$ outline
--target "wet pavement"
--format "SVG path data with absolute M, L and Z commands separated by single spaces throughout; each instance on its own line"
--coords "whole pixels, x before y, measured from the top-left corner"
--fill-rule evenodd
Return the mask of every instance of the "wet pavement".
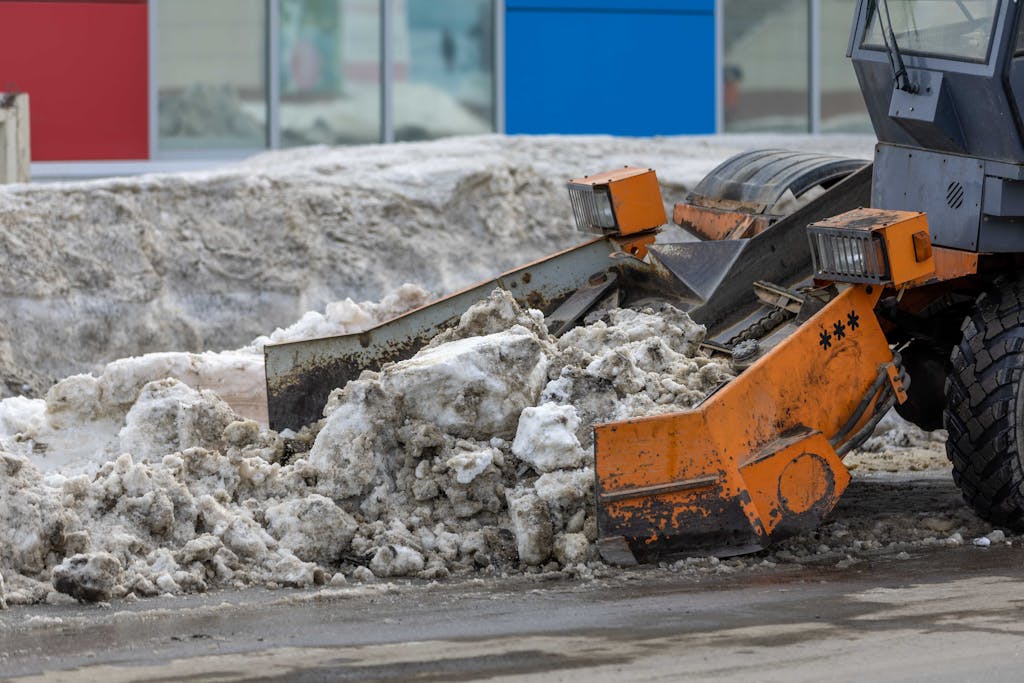
M 199 678 L 206 680 L 477 680 L 668 680 L 691 679 L 782 681 L 807 680 L 1021 680 L 1024 657 L 1024 546 L 935 548 L 866 560 L 844 570 L 829 566 L 778 567 L 723 577 L 695 578 L 656 567 L 620 572 L 591 582 L 523 577 L 305 591 L 245 590 L 99 606 L 51 605 L 16 607 L 0 614 L 0 680 L 147 681 Z M 839 512 L 852 518 L 920 508 L 925 511 L 957 504 L 953 485 L 941 477 L 888 476 L 853 487 Z

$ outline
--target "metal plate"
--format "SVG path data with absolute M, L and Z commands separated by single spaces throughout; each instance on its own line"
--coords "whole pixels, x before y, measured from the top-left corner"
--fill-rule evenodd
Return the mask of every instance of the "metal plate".
M 934 245 L 972 251 L 977 249 L 984 181 L 984 162 L 974 158 L 879 143 L 877 147 L 871 203 L 874 208 L 923 212 L 927 214 L 930 234 Z

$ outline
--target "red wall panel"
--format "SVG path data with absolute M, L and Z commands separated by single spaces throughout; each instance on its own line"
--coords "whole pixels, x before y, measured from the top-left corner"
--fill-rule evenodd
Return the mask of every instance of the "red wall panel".
M 0 1 L 0 90 L 15 88 L 30 95 L 31 155 L 34 161 L 65 160 L 148 159 L 148 92 L 147 7 L 144 0 L 121 0 L 117 2 Z

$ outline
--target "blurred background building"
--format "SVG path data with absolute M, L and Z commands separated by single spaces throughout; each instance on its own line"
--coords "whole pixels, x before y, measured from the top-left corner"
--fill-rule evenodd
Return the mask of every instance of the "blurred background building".
M 601 133 L 623 135 L 704 134 L 718 131 L 871 132 L 846 50 L 855 0 L 7 0 L 0 3 L 0 89 L 30 93 L 33 174 L 38 177 L 185 168 L 248 155 L 263 149 L 309 145 L 403 141 L 495 132 L 543 134 Z

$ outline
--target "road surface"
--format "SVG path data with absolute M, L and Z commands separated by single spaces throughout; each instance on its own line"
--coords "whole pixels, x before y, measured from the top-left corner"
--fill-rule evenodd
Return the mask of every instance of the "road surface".
M 1024 674 L 1024 546 L 1014 545 L 921 550 L 902 560 L 890 555 L 842 569 L 831 566 L 754 570 L 732 576 L 697 579 L 656 567 L 621 572 L 593 581 L 553 580 L 526 577 L 304 591 L 246 590 L 98 606 L 46 605 L 0 611 L 0 681 L 161 681 L 183 679 L 246 681 L 280 678 L 303 681 L 585 680 L 589 682 L 634 680 L 799 681 L 804 680 L 1019 681 Z M 922 482 L 919 496 L 881 497 L 890 507 L 923 504 L 956 491 L 934 480 Z M 855 492 L 846 514 L 884 514 L 882 501 Z

